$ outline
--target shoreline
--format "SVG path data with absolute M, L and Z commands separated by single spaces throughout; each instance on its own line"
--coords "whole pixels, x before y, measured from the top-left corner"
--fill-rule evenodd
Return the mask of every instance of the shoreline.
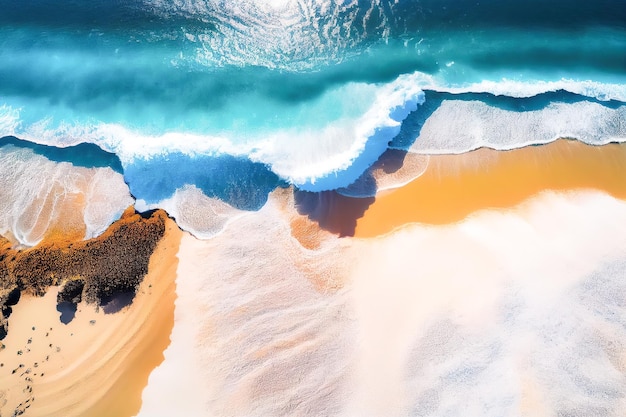
M 431 155 L 428 167 L 422 175 L 403 187 L 381 192 L 357 222 L 355 237 L 374 237 L 386 234 L 406 224 L 417 223 L 436 225 L 455 223 L 485 209 L 510 209 L 547 190 L 562 192 L 585 189 L 599 190 L 620 199 L 626 199 L 626 186 L 622 179 L 626 173 L 626 144 L 611 144 L 600 146 L 587 145 L 580 142 L 561 139 L 549 144 L 504 151 L 483 148 L 460 155 Z

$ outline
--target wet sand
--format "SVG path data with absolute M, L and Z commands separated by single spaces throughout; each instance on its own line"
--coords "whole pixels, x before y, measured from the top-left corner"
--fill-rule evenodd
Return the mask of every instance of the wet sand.
M 105 314 L 104 309 L 81 301 L 73 321 L 66 325 L 61 323 L 56 310 L 58 287 L 51 287 L 43 298 L 23 295 L 9 318 L 9 333 L 2 343 L 3 348 L 0 352 L 0 412 L 9 414 L 16 410 L 23 410 L 25 416 L 131 416 L 137 413 L 141 405 L 141 393 L 147 382 L 149 374 L 163 359 L 163 351 L 169 344 L 169 336 L 174 322 L 175 279 L 178 247 L 182 233 L 174 223 L 167 219 L 165 235 L 158 244 L 150 259 L 148 273 L 140 285 L 132 304 L 113 314 Z
M 431 155 L 428 167 L 423 175 L 401 188 L 380 193 L 373 204 L 368 208 L 363 217 L 357 220 L 356 237 L 374 237 L 391 231 L 408 223 L 445 224 L 460 221 L 475 212 L 485 209 L 505 209 L 513 207 L 545 190 L 566 191 L 586 189 L 599 190 L 621 199 L 626 198 L 626 144 L 611 144 L 597 147 L 586 145 L 577 141 L 559 140 L 546 145 L 534 146 L 508 151 L 496 151 L 489 149 L 481 149 L 461 155 Z

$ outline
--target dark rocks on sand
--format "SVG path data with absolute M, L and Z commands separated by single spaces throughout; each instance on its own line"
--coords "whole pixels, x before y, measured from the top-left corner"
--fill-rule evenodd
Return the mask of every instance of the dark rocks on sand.
M 57 303 L 69 303 L 75 305 L 84 299 L 88 303 L 99 305 L 107 304 L 121 294 L 127 299 L 131 300 L 148 270 L 149 259 L 165 231 L 166 213 L 160 210 L 141 216 L 129 207 L 120 220 L 111 225 L 101 236 L 89 240 L 76 242 L 45 240 L 35 247 L 23 250 L 16 250 L 11 248 L 8 241 L 0 236 L 0 306 L 2 313 L 0 320 L 0 341 L 7 333 L 7 319 L 11 311 L 10 306 L 16 304 L 21 291 L 42 297 L 50 286 L 64 284 L 57 298 Z

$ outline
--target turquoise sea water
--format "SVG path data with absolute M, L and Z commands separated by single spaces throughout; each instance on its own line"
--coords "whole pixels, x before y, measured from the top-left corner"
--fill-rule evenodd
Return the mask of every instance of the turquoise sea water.
M 0 137 L 14 136 L 25 141 L 61 148 L 88 142 L 102 148 L 104 159 L 115 153 L 133 196 L 152 208 L 189 184 L 242 210 L 258 209 L 273 188 L 290 184 L 310 192 L 348 188 L 389 148 L 431 153 L 462 152 L 481 146 L 507 149 L 566 136 L 596 144 L 626 139 L 626 5 L 622 0 L 578 1 L 398 1 L 240 0 L 61 1 L 57 2 L 0 0 Z M 509 132 L 490 132 L 485 126 L 512 126 Z M 457 121 L 458 132 L 448 122 Z

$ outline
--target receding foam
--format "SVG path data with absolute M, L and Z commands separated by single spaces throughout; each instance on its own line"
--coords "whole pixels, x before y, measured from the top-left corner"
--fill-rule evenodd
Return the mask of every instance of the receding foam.
M 522 98 L 535 96 L 544 93 L 562 90 L 583 96 L 596 99 L 602 101 L 607 101 L 614 100 L 626 102 L 626 85 L 620 84 L 605 83 L 589 80 L 578 80 L 564 78 L 554 81 L 535 80 L 527 81 L 510 80 L 504 79 L 496 81 L 492 80 L 487 80 L 476 83 L 472 83 L 462 86 L 447 85 L 443 82 L 438 82 L 433 79 L 430 80 L 427 88 L 435 91 L 455 93 L 455 94 L 466 93 L 489 93 L 495 95 Z
M 143 200 L 138 200 L 135 205 L 138 210 L 143 211 L 157 208 L 161 208 L 167 211 L 176 221 L 177 225 L 184 230 L 188 231 L 198 238 L 203 239 L 209 239 L 222 232 L 229 222 L 247 213 L 246 211 L 237 209 L 219 199 L 206 196 L 201 190 L 192 185 L 187 185 L 177 190 L 176 190 L 172 197 L 152 204 L 148 204 Z
M 222 233 L 205 242 L 186 235 L 182 240 L 179 255 L 175 320 L 171 344 L 164 353 L 165 361 L 153 373 L 143 395 L 141 416 L 164 417 L 182 412 L 188 415 L 336 415 L 341 409 L 342 400 L 348 393 L 342 383 L 349 371 L 350 352 L 346 348 L 352 335 L 349 325 L 349 312 L 345 310 L 345 293 L 341 290 L 320 289 L 314 281 L 328 276 L 339 279 L 347 274 L 348 258 L 343 258 L 346 241 L 334 240 L 331 246 L 319 251 L 310 251 L 301 247 L 291 236 L 289 222 L 282 214 L 284 203 L 276 201 L 276 197 L 284 198 L 288 195 L 277 190 L 263 209 L 232 221 Z M 173 379 L 181 382 L 172 387 Z
M 478 101 L 454 100 L 444 100 L 438 108 L 426 120 L 410 150 L 419 153 L 462 153 L 481 147 L 488 147 L 501 150 L 517 148 L 533 144 L 540 144 L 550 142 L 560 138 L 574 138 L 588 144 L 600 145 L 612 142 L 621 142 L 626 140 L 626 126 L 623 122 L 626 118 L 626 105 L 612 108 L 599 103 L 585 101 L 574 103 L 550 103 L 543 109 L 527 111 L 516 111 L 506 110 Z
M 27 149 L 19 149 L 12 146 L 5 146 L 0 149 L 0 177 L 4 180 L 0 189 L 0 234 L 11 236 L 17 243 L 30 246 L 35 245 L 48 234 L 56 230 L 72 235 L 78 233 L 78 238 L 91 238 L 103 232 L 133 201 L 121 174 L 117 173 L 110 168 L 90 168 L 77 167 L 65 162 L 56 163 Z

